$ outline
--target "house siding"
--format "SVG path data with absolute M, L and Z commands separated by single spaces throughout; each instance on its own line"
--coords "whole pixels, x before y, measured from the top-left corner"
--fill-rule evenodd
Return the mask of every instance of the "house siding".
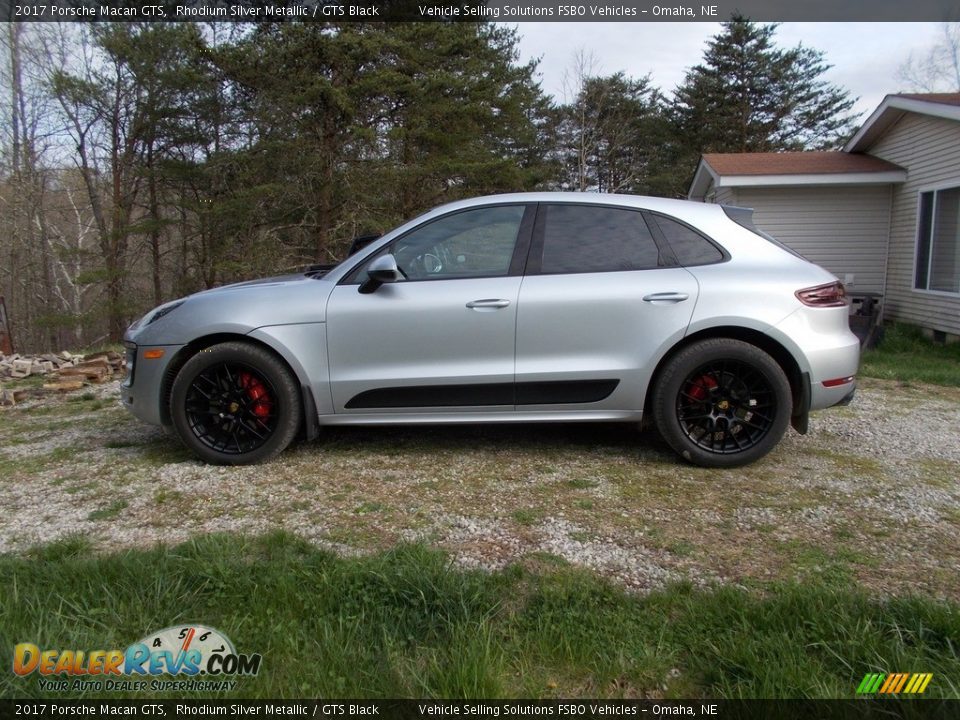
M 710 180 L 702 196 L 691 196 L 690 199 L 701 202 L 713 204 L 735 204 L 735 189 L 726 187 L 722 187 L 718 188 L 713 180 Z
M 717 204 L 733 205 L 737 204 L 735 189 L 731 188 L 714 188 L 715 194 L 711 201 Z
M 891 186 L 879 186 L 734 188 L 732 204 L 754 208 L 755 224 L 810 260 L 824 267 L 846 283 L 852 292 L 885 292 L 886 254 L 889 231 Z M 847 275 L 852 275 L 852 282 L 847 281 Z
M 952 334 L 960 334 L 960 295 L 918 291 L 913 290 L 919 193 L 931 187 L 960 186 L 960 123 L 951 120 L 907 113 L 884 134 L 867 152 L 872 155 L 908 168 L 907 182 L 894 188 L 892 202 L 890 243 L 884 316 Z

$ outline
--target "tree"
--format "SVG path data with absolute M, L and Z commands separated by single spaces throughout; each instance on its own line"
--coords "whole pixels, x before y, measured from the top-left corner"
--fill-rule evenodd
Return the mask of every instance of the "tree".
M 196 100 L 199 89 L 205 85 L 204 68 L 197 60 L 202 41 L 197 26 L 187 23 L 135 27 L 125 24 L 124 31 L 116 33 L 105 47 L 110 53 L 123 61 L 137 85 L 142 109 L 139 130 L 140 155 L 135 170 L 142 178 L 145 185 L 145 197 L 139 201 L 139 211 L 133 221 L 131 233 L 145 238 L 151 269 L 152 306 L 162 304 L 164 297 L 164 278 L 163 257 L 165 253 L 166 229 L 175 222 L 166 208 L 165 195 L 172 189 L 171 184 L 179 175 L 178 168 L 173 167 L 184 154 L 192 155 L 192 149 L 206 140 L 206 136 L 198 132 L 194 120 L 200 111 Z
M 219 53 L 217 64 L 237 86 L 236 101 L 249 123 L 251 144 L 235 156 L 250 181 L 242 192 L 256 193 L 258 218 L 296 258 L 325 262 L 341 257 L 353 233 L 384 229 L 437 203 L 471 194 L 531 188 L 542 179 L 539 123 L 545 114 L 546 101 L 533 79 L 534 64 L 517 65 L 517 32 L 488 23 L 368 23 L 263 24 L 231 49 Z
M 359 185 L 359 146 L 365 142 L 364 119 L 369 109 L 369 84 L 378 67 L 377 52 L 370 42 L 368 26 L 351 23 L 260 24 L 252 33 L 219 53 L 215 61 L 236 89 L 234 98 L 246 123 L 248 142 L 233 156 L 234 180 L 245 183 L 245 187 L 234 185 L 227 195 L 249 197 L 243 217 L 251 224 L 269 227 L 274 237 L 302 260 L 328 261 L 337 232 L 343 224 L 352 189 Z
M 58 69 L 52 79 L 53 91 L 61 105 L 75 149 L 75 161 L 85 186 L 97 229 L 102 262 L 102 278 L 107 290 L 106 312 L 110 338 L 116 342 L 122 336 L 127 318 L 124 295 L 126 263 L 132 224 L 132 214 L 140 188 L 140 178 L 136 170 L 141 150 L 142 109 L 137 83 L 119 54 L 107 55 L 102 66 L 95 62 L 89 53 L 84 54 L 89 60 L 77 75 Z M 120 24 L 97 26 L 90 31 L 94 42 L 105 50 L 116 37 L 126 32 Z
M 739 16 L 723 24 L 723 31 L 709 42 L 702 63 L 691 69 L 675 93 L 674 104 L 675 121 L 691 154 L 703 152 L 751 152 L 831 148 L 839 146 L 852 131 L 854 118 L 849 112 L 855 101 L 845 90 L 824 80 L 823 76 L 829 68 L 822 52 L 801 45 L 785 50 L 775 47 L 773 39 L 777 25 L 758 25 Z
M 23 349 L 75 346 L 119 339 L 129 320 L 170 297 L 316 260 L 338 260 L 355 234 L 384 229 L 439 202 L 490 192 L 533 189 L 551 180 L 549 102 L 534 79 L 535 63 L 519 63 L 517 31 L 484 22 L 459 24 L 279 23 L 166 24 L 126 23 L 16 25 L 0 34 L 4 54 L 0 66 L 0 277 Z
M 665 150 L 669 146 L 670 136 L 663 98 L 650 83 L 649 77 L 633 80 L 620 73 L 604 77 L 583 74 L 591 65 L 578 56 L 575 72 L 576 93 L 570 102 L 558 109 L 559 154 L 563 170 L 561 187 L 580 191 L 625 192 L 644 194 L 660 194 L 664 189 L 659 178 L 668 165 Z
M 51 64 L 52 59 L 45 51 L 40 28 L 9 22 L 3 38 L 9 61 L 1 75 L 9 93 L 8 123 L 3 123 L 4 158 L 7 162 L 0 186 L 0 205 L 3 209 L 0 232 L 0 287 L 5 288 L 10 305 L 11 319 L 21 343 L 49 345 L 57 344 L 64 308 L 58 302 L 56 263 L 49 217 L 50 198 L 55 179 L 43 161 L 49 147 L 51 113 L 43 82 L 43 69 Z
M 543 128 L 550 105 L 533 78 L 536 63 L 517 64 L 519 38 L 515 30 L 487 23 L 413 23 L 378 29 L 378 41 L 386 51 L 375 104 L 383 109 L 374 120 L 385 184 L 378 190 L 391 201 L 392 221 L 403 219 L 442 202 L 473 195 L 530 189 L 545 180 L 550 171 L 543 161 Z
M 91 28 L 89 38 L 92 46 L 78 72 L 54 71 L 50 83 L 67 122 L 67 129 L 75 146 L 75 161 L 85 185 L 97 231 L 102 263 L 102 279 L 106 288 L 106 309 L 110 340 L 119 341 L 132 315 L 127 289 L 127 272 L 132 240 L 146 234 L 152 263 L 153 301 L 161 301 L 161 237 L 165 222 L 160 213 L 158 174 L 160 161 L 176 146 L 188 142 L 180 135 L 184 98 L 190 94 L 194 81 L 190 69 L 190 49 L 199 42 L 194 26 L 177 24 L 107 23 Z
M 907 61 L 900 66 L 898 73 L 898 79 L 905 83 L 909 89 L 924 92 L 960 92 L 960 22 L 946 22 L 941 25 L 940 37 L 925 55 L 918 56 L 910 55 Z

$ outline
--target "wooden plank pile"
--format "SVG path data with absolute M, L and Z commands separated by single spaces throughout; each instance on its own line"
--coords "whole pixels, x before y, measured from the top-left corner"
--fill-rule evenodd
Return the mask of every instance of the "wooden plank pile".
M 10 406 L 29 398 L 32 394 L 30 390 L 26 389 L 12 390 L 6 390 L 0 389 L 0 406 Z
M 28 355 L 13 354 L 8 356 L 0 353 L 0 380 L 5 379 L 16 380 L 34 376 L 42 376 L 45 381 L 42 386 L 42 390 L 60 392 L 79 390 L 88 384 L 101 384 L 113 379 L 114 375 L 123 373 L 125 369 L 125 359 L 122 354 L 114 351 L 100 352 L 84 355 L 64 351 L 58 354 Z M 4 390 L 0 387 L 0 405 L 13 405 L 35 394 L 37 389 Z

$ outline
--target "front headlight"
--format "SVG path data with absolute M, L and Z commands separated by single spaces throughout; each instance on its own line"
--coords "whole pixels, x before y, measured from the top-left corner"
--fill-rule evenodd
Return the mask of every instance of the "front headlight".
M 144 325 L 144 321 L 148 318 L 152 311 L 146 314 L 138 319 L 128 326 L 127 331 L 129 334 L 137 330 L 143 325 Z
M 128 332 L 133 332 L 144 326 L 151 324 L 168 314 L 182 305 L 186 301 L 180 300 L 175 302 L 163 305 L 150 311 L 143 316 L 128 327 Z
M 147 322 L 147 326 L 160 319 L 179 307 L 184 303 L 184 300 L 180 300 L 163 306 L 156 310 Z

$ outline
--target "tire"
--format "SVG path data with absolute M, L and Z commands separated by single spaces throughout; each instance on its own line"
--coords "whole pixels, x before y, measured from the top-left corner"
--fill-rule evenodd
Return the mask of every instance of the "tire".
M 669 359 L 655 381 L 652 400 L 655 423 L 664 440 L 679 454 L 691 463 L 706 467 L 725 468 L 746 465 L 766 455 L 780 441 L 788 426 L 792 410 L 792 397 L 790 385 L 782 369 L 772 357 L 754 345 L 730 338 L 717 338 L 696 342 Z
M 181 441 L 204 461 L 215 464 L 240 465 L 263 462 L 277 455 L 289 445 L 299 430 L 302 419 L 302 407 L 298 383 L 284 364 L 271 352 L 261 347 L 243 342 L 228 342 L 212 346 L 196 354 L 185 363 L 174 380 L 170 398 L 170 413 L 174 428 Z

